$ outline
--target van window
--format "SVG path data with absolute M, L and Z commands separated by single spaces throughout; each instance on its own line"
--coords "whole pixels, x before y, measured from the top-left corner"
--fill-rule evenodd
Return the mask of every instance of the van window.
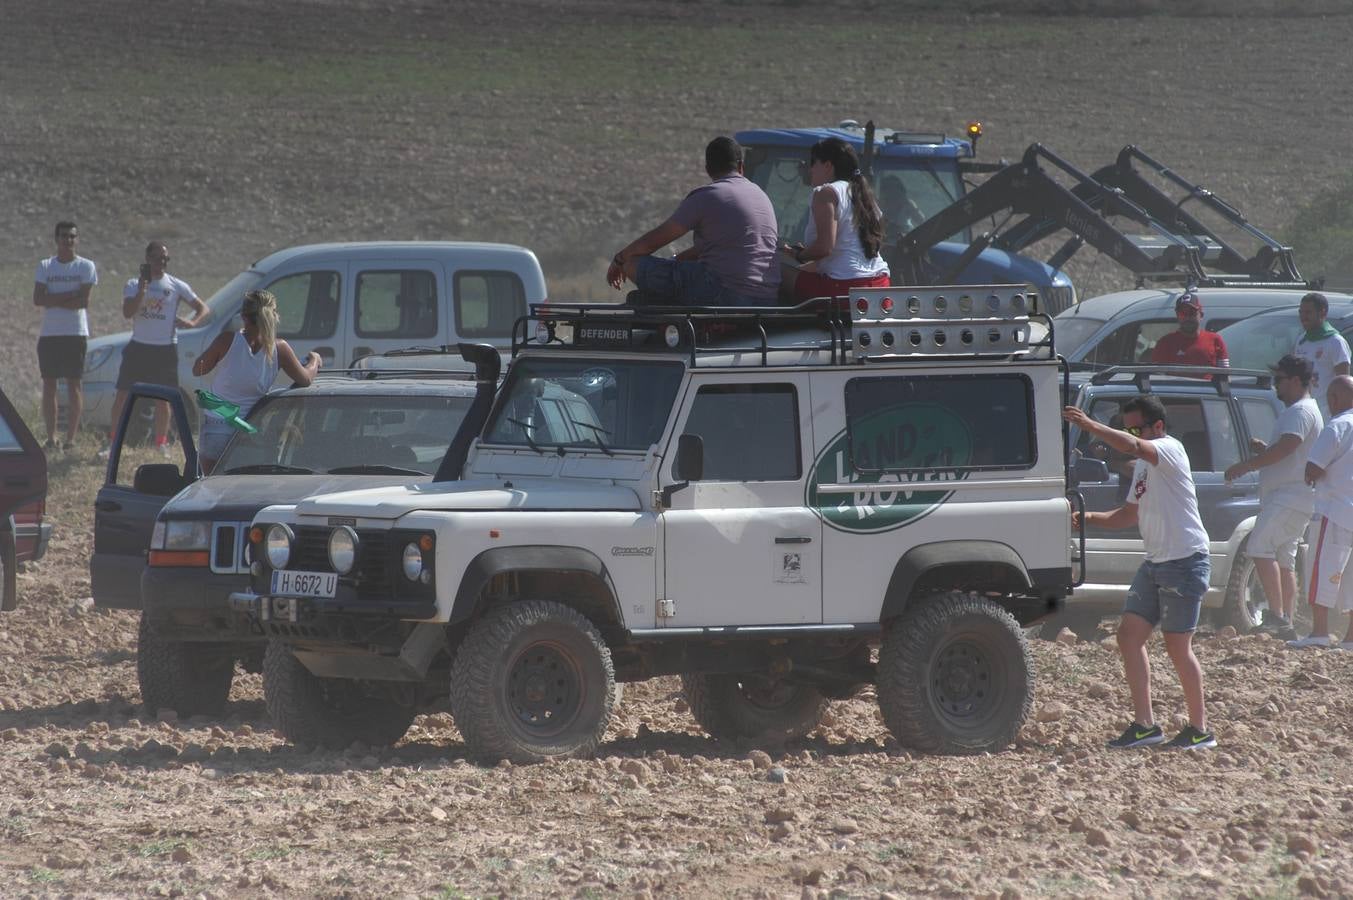
M 524 285 L 515 273 L 504 271 L 462 271 L 455 274 L 454 285 L 456 332 L 461 337 L 509 337 L 514 322 L 527 312 Z
M 797 481 L 802 473 L 796 392 L 792 384 L 727 384 L 701 386 L 683 430 L 687 433 L 701 435 L 704 447 L 704 480 L 745 482 L 760 481 Z
M 317 271 L 287 275 L 270 284 L 267 288 L 277 299 L 279 318 L 277 337 L 287 339 L 319 339 L 331 337 L 336 331 L 340 299 L 340 275 L 333 271 Z
M 1036 460 L 1031 381 L 1023 374 L 993 375 L 868 377 L 849 380 L 845 394 L 851 462 L 856 472 L 946 471 L 1030 468 Z
M 359 273 L 356 280 L 356 332 L 360 337 L 377 338 L 430 338 L 438 334 L 438 300 L 435 276 L 432 272 L 421 270 L 392 270 L 388 271 L 367 271 Z

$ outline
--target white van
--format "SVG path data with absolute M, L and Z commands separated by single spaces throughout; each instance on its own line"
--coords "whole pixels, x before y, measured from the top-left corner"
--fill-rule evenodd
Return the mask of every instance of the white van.
M 198 387 L 208 387 L 212 376 L 197 378 L 190 373 L 194 360 L 223 329 L 237 329 L 244 292 L 260 287 L 277 296 L 280 314 L 279 337 L 287 339 L 300 358 L 310 351 L 319 352 L 325 367 L 345 366 L 362 357 L 412 345 L 439 345 L 470 341 L 510 349 L 512 324 L 527 312 L 528 305 L 546 301 L 546 284 L 538 260 L 530 250 L 515 245 L 469 242 L 365 242 L 307 245 L 280 250 L 254 263 L 206 300 L 212 316 L 202 327 L 178 332 L 179 379 L 186 398 Z M 130 338 L 130 331 L 89 340 L 84 380 L 86 424 L 108 428 L 122 352 Z

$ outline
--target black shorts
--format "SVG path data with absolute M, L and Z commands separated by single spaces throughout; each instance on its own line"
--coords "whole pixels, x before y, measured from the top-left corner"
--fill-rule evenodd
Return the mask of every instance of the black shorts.
M 129 341 L 124 349 L 116 385 L 119 390 L 129 389 L 136 381 L 173 387 L 179 387 L 177 346 L 173 344 L 167 345 L 155 345 Z
M 45 379 L 67 379 L 78 380 L 83 377 L 86 355 L 87 337 L 79 335 L 40 336 L 37 345 L 37 352 L 41 377 Z

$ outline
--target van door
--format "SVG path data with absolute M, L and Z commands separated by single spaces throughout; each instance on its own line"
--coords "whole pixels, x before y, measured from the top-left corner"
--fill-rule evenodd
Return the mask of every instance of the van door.
M 675 613 L 657 623 L 675 628 L 735 625 L 797 625 L 822 622 L 822 523 L 805 502 L 806 454 L 813 447 L 808 376 L 777 373 L 753 382 L 741 377 L 737 382 L 696 381 L 670 443 L 664 475 L 674 483 L 677 434 L 699 434 L 704 444 L 704 477 L 673 495 L 671 507 L 661 515 L 665 551 L 664 596 Z
M 527 296 L 522 277 L 516 272 L 498 269 L 462 269 L 453 271 L 452 278 L 451 306 L 454 329 L 448 343 L 466 342 L 487 343 L 500 349 L 510 349 L 512 328 L 516 321 L 527 313 Z
M 165 502 L 198 477 L 197 453 L 181 393 L 174 388 L 138 383 L 132 386 L 112 445 L 105 481 L 96 496 L 94 522 L 94 548 L 90 564 L 93 598 L 96 606 L 106 608 L 141 609 L 140 583 L 156 519 Z M 166 402 L 179 440 L 160 451 L 154 444 L 153 430 L 146 425 L 153 420 L 153 407 Z
M 350 262 L 352 285 L 350 309 L 350 346 L 345 365 L 363 356 L 414 346 L 435 346 L 445 343 L 450 326 L 444 320 L 446 287 L 441 265 L 432 259 L 401 259 L 397 261 L 367 259 Z
M 264 286 L 277 297 L 279 315 L 278 338 L 286 339 L 302 362 L 309 352 L 318 352 L 326 368 L 348 363 L 350 346 L 348 338 L 351 328 L 346 311 L 351 305 L 344 302 L 344 289 L 348 281 L 346 262 L 321 263 L 308 270 L 283 274 Z M 286 376 L 279 373 L 278 382 L 285 383 Z

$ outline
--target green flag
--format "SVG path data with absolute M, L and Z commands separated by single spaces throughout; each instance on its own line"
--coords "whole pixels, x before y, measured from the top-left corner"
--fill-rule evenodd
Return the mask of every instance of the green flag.
M 239 416 L 239 406 L 203 389 L 197 389 L 196 394 L 200 407 L 205 410 L 213 412 L 220 416 L 233 427 L 247 433 L 257 433 L 257 428 Z

